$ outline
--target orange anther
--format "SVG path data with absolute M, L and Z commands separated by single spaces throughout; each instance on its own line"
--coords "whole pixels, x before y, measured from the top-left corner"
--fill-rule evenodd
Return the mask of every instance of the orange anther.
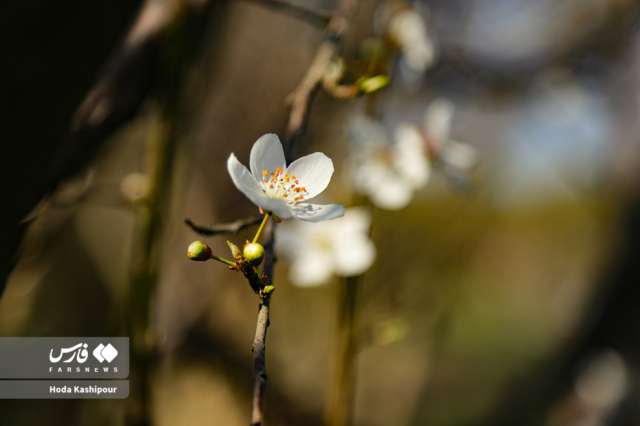
M 267 170 L 263 170 L 263 172 L 262 172 L 264 176 L 267 176 L 268 174 Z
M 274 189 L 274 185 L 272 183 L 269 187 L 272 189 L 273 187 Z
M 282 169 L 278 167 L 277 169 L 276 167 L 276 171 L 279 173 L 281 173 L 284 171 Z

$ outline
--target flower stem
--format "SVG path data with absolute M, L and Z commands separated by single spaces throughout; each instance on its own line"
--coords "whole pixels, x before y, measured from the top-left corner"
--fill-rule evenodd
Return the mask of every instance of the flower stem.
M 270 212 L 266 212 L 263 220 L 260 227 L 257 232 L 253 240 L 253 243 L 257 243 L 258 239 L 268 220 L 270 216 Z
M 225 264 L 232 266 L 236 266 L 236 263 L 223 258 L 221 258 L 213 254 L 211 254 L 211 258 Z

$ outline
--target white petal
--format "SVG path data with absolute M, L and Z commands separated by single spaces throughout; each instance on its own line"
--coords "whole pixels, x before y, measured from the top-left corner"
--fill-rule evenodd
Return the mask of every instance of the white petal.
M 275 228 L 276 230 L 276 252 L 288 258 L 295 258 L 300 252 L 301 247 L 304 246 L 304 242 L 303 233 L 301 233 L 296 225 L 302 223 L 297 221 L 286 221 Z
M 326 220 L 338 218 L 343 216 L 345 212 L 344 206 L 335 204 L 329 205 L 319 205 L 313 204 L 299 203 L 294 206 L 290 207 L 292 215 L 299 219 L 310 222 L 318 222 Z
M 427 183 L 430 173 L 430 166 L 429 162 L 424 154 L 423 139 L 418 129 L 414 126 L 402 124 L 396 129 L 396 140 L 394 164 L 399 173 L 404 177 L 410 181 L 415 189 L 422 187 Z
M 404 48 L 425 37 L 426 37 L 426 25 L 422 17 L 416 12 L 412 10 L 406 10 L 396 14 L 389 24 L 389 32 L 392 38 L 394 38 L 398 44 Z
M 280 199 L 273 199 L 266 197 L 262 189 L 259 184 L 248 171 L 245 166 L 238 161 L 233 153 L 228 160 L 228 170 L 232 180 L 238 189 L 242 192 L 255 204 L 260 207 L 265 211 L 273 212 L 281 218 L 286 219 L 292 216 L 285 202 Z
M 354 175 L 354 184 L 359 191 L 367 195 L 377 190 L 377 187 L 389 179 L 395 177 L 395 171 L 391 166 L 388 161 L 380 159 L 379 157 L 372 157 L 365 163 L 360 166 Z
M 423 72 L 433 64 L 435 56 L 433 46 L 428 39 L 417 41 L 409 45 L 403 52 L 403 57 L 407 65 L 413 70 L 417 72 Z
M 451 123 L 454 112 L 454 105 L 449 99 L 443 98 L 438 98 L 430 104 L 425 113 L 425 123 L 426 129 L 432 137 L 440 149 L 443 145 L 448 142 L 450 135 Z
M 362 274 L 371 267 L 376 257 L 376 249 L 374 244 L 369 237 L 363 234 L 360 234 L 350 237 L 348 241 L 343 241 L 336 247 L 335 256 L 335 271 L 337 275 L 344 276 L 354 276 Z
M 396 177 L 390 177 L 378 185 L 368 194 L 372 202 L 379 207 L 388 210 L 399 210 L 407 206 L 410 202 L 413 196 L 413 185 L 408 180 Z
M 250 166 L 251 172 L 256 179 L 262 179 L 262 173 L 265 169 L 270 173 L 275 173 L 277 168 L 285 169 L 286 167 L 284 152 L 282 145 L 277 135 L 273 134 L 266 134 L 258 139 L 253 146 L 250 155 Z
M 452 140 L 447 143 L 447 144 L 442 156 L 444 161 L 457 168 L 462 169 L 469 169 L 473 167 L 478 163 L 479 157 L 476 149 L 472 146 L 468 144 Z
M 329 253 L 317 250 L 309 250 L 298 257 L 291 266 L 289 270 L 289 278 L 292 284 L 299 287 L 312 287 L 320 285 L 324 283 L 331 277 L 334 268 L 333 261 Z
M 292 163 L 287 169 L 287 173 L 296 177 L 309 194 L 304 199 L 309 199 L 314 197 L 323 191 L 328 185 L 334 170 L 332 161 L 325 155 L 318 152 L 300 158 Z
M 258 204 L 262 209 L 264 211 L 272 212 L 282 219 L 287 219 L 292 217 L 292 213 L 289 208 L 285 201 L 281 199 L 275 199 L 264 197 Z
M 370 186 L 379 180 L 381 171 L 386 174 L 386 169 L 373 160 L 369 161 L 366 161 L 355 166 L 353 170 L 351 176 L 353 184 L 358 192 L 366 195 Z
M 238 161 L 234 154 L 231 154 L 227 163 L 228 171 L 236 187 L 255 203 L 259 205 L 256 201 L 261 198 L 266 198 L 263 191 L 258 182 L 249 172 L 245 166 Z
M 368 235 L 371 222 L 371 215 L 366 207 L 353 207 L 345 210 L 344 217 L 331 222 L 330 223 L 335 225 L 337 229 L 335 233 L 344 235 L 359 234 Z
M 389 143 L 386 130 L 380 122 L 366 115 L 357 115 L 349 120 L 349 130 L 350 138 L 355 142 L 366 146 L 375 145 L 386 145 Z

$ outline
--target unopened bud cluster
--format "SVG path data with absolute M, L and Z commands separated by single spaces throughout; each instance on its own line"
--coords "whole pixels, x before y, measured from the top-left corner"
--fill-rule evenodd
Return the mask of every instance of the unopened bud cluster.
M 259 266 L 263 263 L 265 256 L 265 250 L 263 246 L 257 243 L 247 241 L 242 251 L 236 245 L 229 241 L 227 243 L 233 256 L 233 260 L 224 259 L 213 254 L 211 249 L 208 245 L 201 241 L 195 241 L 188 246 L 188 256 L 191 260 L 198 261 L 204 261 L 212 259 L 228 265 L 230 270 L 241 271 L 249 279 L 254 291 L 264 297 L 275 289 L 270 285 L 265 287 L 266 279 L 266 275 L 260 272 Z

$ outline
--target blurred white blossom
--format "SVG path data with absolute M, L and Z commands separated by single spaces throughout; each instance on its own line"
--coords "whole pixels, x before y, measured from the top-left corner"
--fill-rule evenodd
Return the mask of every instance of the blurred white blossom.
M 443 98 L 437 98 L 426 109 L 423 122 L 418 124 L 405 122 L 400 123 L 394 131 L 393 140 L 389 139 L 383 124 L 368 116 L 356 116 L 350 122 L 349 129 L 353 147 L 346 169 L 354 189 L 358 193 L 365 195 L 378 207 L 388 210 L 398 210 L 407 206 L 412 199 L 415 191 L 425 186 L 430 176 L 431 164 L 439 166 L 447 176 L 462 185 L 468 183 L 467 171 L 478 163 L 478 155 L 475 148 L 467 144 L 451 139 L 450 135 L 454 106 L 450 100 Z
M 388 31 L 390 37 L 400 48 L 402 55 L 402 60 L 413 72 L 422 73 L 428 69 L 435 61 L 435 52 L 434 45 L 428 35 L 426 23 L 420 14 L 412 9 L 402 9 L 394 14 L 389 22 Z
M 463 171 L 471 168 L 477 164 L 478 160 L 478 155 L 476 149 L 468 144 L 451 139 L 450 135 L 451 131 L 451 124 L 455 108 L 452 102 L 445 98 L 438 98 L 431 103 L 426 110 L 423 123 L 430 155 L 446 165 Z
M 346 209 L 344 217 L 338 219 L 312 224 L 298 221 L 284 223 L 277 228 L 277 251 L 290 260 L 289 277 L 292 284 L 301 287 L 311 287 L 320 285 L 328 281 L 332 275 L 345 276 L 354 276 L 364 273 L 374 262 L 376 255 L 376 247 L 368 235 L 371 219 L 370 215 L 364 207 Z
M 355 191 L 369 197 L 372 202 L 378 207 L 389 210 L 398 210 L 404 208 L 412 199 L 414 191 L 422 187 L 427 183 L 430 173 L 430 166 L 424 150 L 422 140 L 419 134 L 408 132 L 405 126 L 399 126 L 395 134 L 395 141 L 390 141 L 382 124 L 372 118 L 363 116 L 358 116 L 351 120 L 350 127 L 351 138 L 354 142 L 354 150 L 349 159 L 350 175 Z

